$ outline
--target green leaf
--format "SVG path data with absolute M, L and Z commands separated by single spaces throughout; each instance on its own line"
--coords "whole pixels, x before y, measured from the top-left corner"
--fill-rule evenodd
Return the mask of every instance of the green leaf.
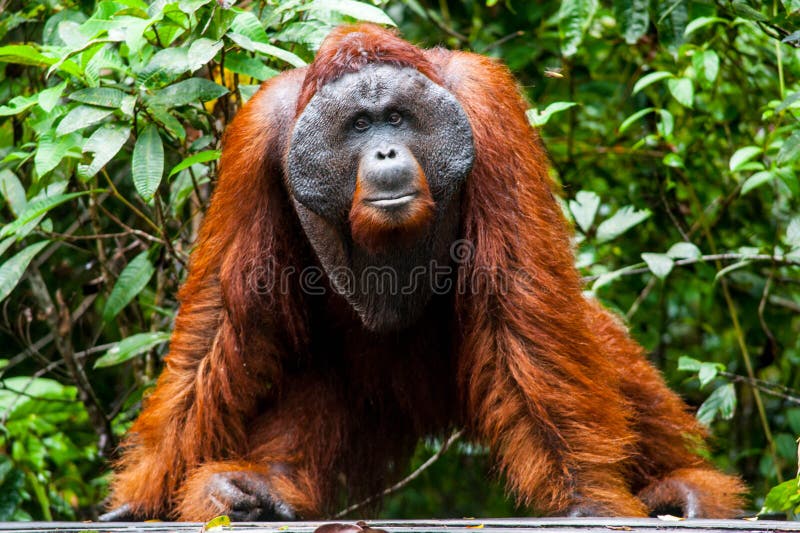
M 795 43 L 799 41 L 800 41 L 800 30 L 797 30 L 782 39 L 781 40 L 782 43 Z M 789 0 L 792 1 L 796 1 L 794 0 Z
M 44 90 L 39 93 L 38 100 L 38 104 L 45 112 L 49 113 L 57 104 L 61 96 L 67 85 L 66 81 L 55 86 Z
M 686 356 L 680 356 L 678 362 L 678 370 L 687 371 L 698 372 L 702 364 L 701 362 L 693 358 Z
M 704 425 L 708 426 L 716 419 L 717 415 L 724 419 L 729 420 L 733 416 L 736 405 L 736 397 L 734 385 L 729 383 L 721 386 L 714 391 L 699 408 L 696 416 L 699 422 Z
M 621 32 L 627 44 L 634 45 L 645 35 L 649 25 L 649 0 L 614 0 L 613 4 L 614 8 L 614 15 L 620 26 Z
M 667 85 L 672 95 L 679 103 L 685 107 L 690 108 L 693 106 L 693 86 L 691 80 L 687 78 L 671 78 L 667 80 Z
M 562 53 L 566 58 L 576 54 L 583 40 L 584 34 L 588 28 L 595 13 L 598 7 L 597 0 L 565 0 L 561 2 L 558 14 L 558 22 L 559 34 L 561 41 L 561 49 Z
M 790 107 L 793 106 L 796 102 L 800 101 L 800 91 L 798 91 L 793 93 L 786 97 L 776 109 L 776 112 L 781 112 Z
M 194 72 L 209 63 L 223 47 L 223 42 L 220 40 L 215 41 L 205 38 L 200 38 L 193 42 L 189 47 L 187 57 L 189 64 L 189 68 L 190 72 Z
M 4 226 L 0 232 L 0 238 L 4 238 L 13 234 L 21 227 L 26 225 L 36 219 L 43 216 L 52 209 L 75 198 L 93 193 L 102 192 L 102 190 L 91 190 L 64 194 L 59 194 L 52 196 L 48 196 L 29 202 L 20 216 L 13 222 Z
M 268 67 L 259 59 L 251 57 L 244 53 L 239 52 L 235 52 L 226 55 L 225 62 L 225 68 L 230 71 L 250 77 L 260 81 L 266 80 L 278 74 L 278 71 Z
M 315 13 L 315 17 L 308 20 L 291 23 L 284 27 L 274 38 L 281 42 L 303 44 L 311 50 L 318 50 L 323 40 L 328 34 L 330 30 L 330 24 L 322 21 L 331 19 L 331 12 L 326 11 Z M 335 14 L 333 18 L 337 18 Z
M 641 256 L 647 265 L 650 271 L 657 277 L 662 280 L 666 278 L 671 271 L 674 265 L 674 261 L 670 257 L 665 254 L 655 253 L 642 253 Z
M 778 165 L 782 165 L 789 162 L 793 162 L 800 154 L 800 129 L 794 131 L 790 137 L 784 141 L 778 153 L 777 160 Z
M 164 168 L 164 151 L 162 141 L 155 125 L 150 124 L 141 133 L 136 142 L 133 153 L 131 166 L 133 181 L 138 193 L 147 201 L 152 199 L 161 182 Z
M 259 89 L 261 85 L 256 85 L 240 84 L 238 88 L 242 99 L 242 103 L 246 103 Z
M 103 321 L 108 322 L 114 319 L 125 306 L 145 288 L 155 271 L 155 269 L 148 257 L 148 252 L 144 251 L 135 257 L 123 270 L 120 274 L 111 292 L 103 310 Z
M 711 88 L 718 75 L 719 69 L 719 56 L 712 50 L 697 51 L 692 58 L 693 66 L 698 75 L 698 78 L 702 86 L 706 88 Z
M 184 141 L 186 136 L 186 132 L 180 121 L 171 114 L 168 109 L 160 106 L 151 105 L 147 108 L 149 113 L 155 120 L 157 124 L 161 125 L 164 130 L 171 136 L 178 140 L 182 144 Z
M 0 521 L 10 521 L 21 520 L 17 513 L 21 511 L 20 506 L 26 493 L 24 489 L 25 483 L 25 474 L 20 468 L 14 468 L 11 459 L 6 456 L 0 458 L 1 464 L 7 465 L 4 470 L 0 484 Z
M 45 400 L 73 400 L 76 396 L 76 387 L 65 386 L 54 380 L 45 378 L 32 378 L 28 376 L 18 376 L 9 378 L 4 378 L 0 387 L 0 409 L 7 410 L 11 408 L 13 403 L 17 405 L 11 413 L 11 418 L 16 418 L 29 407 L 25 404 L 43 405 L 50 403 Z M 60 405 L 62 410 L 68 406 Z
M 13 291 L 19 282 L 33 258 L 50 242 L 48 241 L 42 241 L 35 244 L 28 246 L 5 262 L 0 267 L 0 303 Z
M 652 107 L 649 107 L 636 112 L 630 116 L 620 125 L 619 130 L 620 134 L 624 133 L 632 125 L 640 119 L 649 113 L 656 111 L 656 109 Z
M 255 41 L 244 35 L 233 33 L 228 33 L 227 36 L 238 45 L 246 50 L 277 58 L 295 67 L 302 67 L 307 64 L 298 56 L 292 53 L 267 43 Z
M 0 241 L 0 256 L 4 255 L 7 250 L 16 242 L 16 237 L 11 236 Z M 2 364 L 0 364 L 0 369 L 2 368 Z M 4 361 L 0 359 L 0 362 Z
M 727 22 L 725 19 L 717 17 L 698 17 L 689 22 L 684 31 L 684 37 L 688 37 L 689 35 L 702 28 L 709 25 L 716 23 L 723 22 Z
M 719 363 L 709 362 L 702 362 L 698 371 L 698 376 L 701 388 L 703 388 L 714 380 L 720 371 L 724 370 L 725 366 Z
M 166 48 L 157 52 L 150 60 L 141 65 L 137 73 L 137 81 L 148 88 L 160 87 L 173 81 L 179 76 L 189 70 L 189 63 L 188 52 L 186 48 Z
M 749 177 L 743 184 L 740 193 L 743 196 L 752 190 L 773 180 L 776 176 L 772 171 L 760 171 Z
M 151 19 L 131 17 L 127 17 L 123 20 L 125 25 L 122 29 L 124 36 L 124 40 L 129 49 L 130 56 L 134 56 L 140 52 L 147 42 L 144 33 L 155 21 Z
M 83 181 L 97 174 L 119 151 L 124 146 L 130 135 L 130 127 L 118 124 L 107 124 L 99 128 L 88 138 L 83 147 L 83 153 L 93 153 L 94 157 L 91 163 L 87 165 L 81 164 L 78 165 L 78 174 Z
M 685 164 L 682 158 L 676 153 L 670 152 L 663 157 L 662 162 L 667 166 L 674 168 L 685 168 Z
M 118 89 L 112 88 L 87 88 L 72 93 L 68 96 L 72 100 L 91 105 L 116 109 L 121 107 L 123 101 L 128 95 L 124 92 Z
M 240 11 L 231 22 L 230 27 L 230 32 L 246 38 L 254 42 L 268 44 L 269 40 L 260 20 L 252 12 L 246 11 Z
M 32 45 L 22 44 L 24 45 L 10 45 L 0 47 L 0 62 L 37 66 L 41 67 L 51 65 L 55 60 L 43 55 Z
M 148 351 L 154 347 L 169 341 L 170 337 L 170 333 L 158 332 L 149 332 L 132 335 L 126 338 L 110 349 L 94 363 L 94 368 L 99 368 L 108 367 L 120 364 Z
M 730 6 L 736 15 L 751 21 L 764 22 L 769 22 L 769 19 L 759 11 L 748 5 L 742 0 L 730 2 Z
M 786 240 L 789 245 L 793 247 L 800 247 L 800 216 L 797 216 L 791 220 L 787 227 L 786 234 Z
M 744 164 L 762 152 L 761 148 L 757 146 L 746 146 L 737 150 L 731 157 L 729 164 L 729 169 L 734 172 L 738 171 Z
M 759 514 L 767 514 L 780 513 L 790 511 L 800 503 L 800 478 L 794 478 L 779 484 L 770 490 L 765 499 Z
M 34 166 L 39 179 L 58 166 L 62 159 L 68 154 L 71 149 L 78 147 L 77 143 L 82 138 L 78 135 L 62 136 L 56 140 L 52 131 L 48 131 L 39 138 L 36 152 L 34 156 Z
M 526 112 L 526 115 L 530 123 L 535 127 L 539 127 L 544 126 L 555 113 L 561 112 L 577 105 L 575 102 L 554 102 L 546 107 L 544 110 L 540 112 L 535 109 L 531 109 Z
M 89 126 L 102 120 L 112 114 L 114 110 L 100 108 L 87 105 L 78 105 L 69 112 L 61 121 L 56 129 L 55 135 L 60 137 Z
M 24 188 L 18 177 L 9 169 L 5 169 L 0 172 L 0 193 L 7 202 L 13 213 L 18 216 L 24 209 L 27 204 L 26 193 Z
M 596 235 L 599 242 L 605 242 L 613 239 L 648 218 L 652 213 L 648 210 L 637 210 L 632 206 L 625 206 L 617 211 L 612 217 L 604 221 L 598 226 Z
M 369 4 L 353 0 L 314 0 L 310 5 L 300 8 L 299 11 L 307 10 L 316 11 L 324 11 L 328 10 L 336 12 L 359 21 L 363 21 L 392 26 L 396 26 L 396 23 L 383 11 L 379 8 Z
M 159 106 L 163 106 L 168 108 L 181 106 L 194 102 L 213 100 L 229 92 L 228 89 L 212 81 L 202 78 L 191 78 L 174 84 L 155 92 L 148 102 L 148 103 Z
M 703 256 L 700 250 L 697 246 L 690 242 L 678 242 L 671 246 L 667 252 L 667 256 L 673 259 L 695 259 Z
M 193 155 L 185 159 L 171 170 L 169 174 L 169 177 L 197 163 L 203 163 L 219 159 L 221 152 L 214 150 L 210 150 L 206 151 L 203 151 Z
M 672 73 L 668 72 L 660 71 L 656 71 L 648 74 L 639 79 L 634 86 L 632 91 L 632 95 L 634 95 L 650 85 L 662 80 L 675 77 Z
M 592 226 L 597 212 L 600 205 L 600 199 L 598 195 L 590 191 L 579 191 L 576 195 L 575 199 L 569 201 L 569 209 L 578 225 L 584 233 L 588 233 Z
M 658 112 L 660 119 L 661 119 L 658 124 L 658 131 L 663 137 L 668 138 L 672 135 L 674 128 L 674 118 L 672 114 L 665 109 L 659 109 Z
M 214 0 L 180 0 L 179 5 L 180 10 L 185 13 L 190 15 L 196 12 L 197 10 L 213 1 Z
M 38 95 L 26 96 L 20 96 L 22 95 L 13 97 L 6 105 L 0 106 L 0 117 L 5 116 L 10 116 L 18 114 L 26 110 L 36 104 L 38 100 Z
M 665 0 L 656 2 L 657 10 L 656 26 L 660 43 L 668 49 L 671 53 L 675 54 L 680 46 L 683 42 L 688 19 L 688 4 L 687 0 Z

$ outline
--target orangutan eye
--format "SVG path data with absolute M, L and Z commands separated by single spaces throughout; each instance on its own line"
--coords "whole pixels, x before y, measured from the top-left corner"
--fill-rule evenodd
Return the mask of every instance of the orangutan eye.
M 369 128 L 370 124 L 368 120 L 367 119 L 363 117 L 359 117 L 354 123 L 354 129 L 358 131 L 364 131 Z
M 393 112 L 389 115 L 388 120 L 389 124 L 397 126 L 398 125 L 402 122 L 402 115 L 397 112 Z

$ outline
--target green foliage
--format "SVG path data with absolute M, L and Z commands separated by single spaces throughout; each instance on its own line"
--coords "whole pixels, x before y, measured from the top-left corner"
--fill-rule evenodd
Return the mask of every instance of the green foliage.
M 93 499 L 102 497 L 102 485 L 85 479 L 84 475 L 98 459 L 97 454 L 96 437 L 87 426 L 86 411 L 77 399 L 77 389 L 46 378 L 21 377 L 5 378 L 0 395 L 0 409 L 3 413 L 3 431 L 0 435 L 0 446 L 7 451 L 0 458 L 0 520 L 30 519 L 34 515 L 50 520 L 55 516 L 75 519 L 75 505 L 81 496 Z
M 615 1 L 611 2 L 493 3 L 448 2 L 446 13 L 429 1 L 397 21 L 407 36 L 432 45 L 443 38 L 449 46 L 473 49 L 505 59 L 525 89 L 534 109 L 528 116 L 541 129 L 553 163 L 555 176 L 565 188 L 567 214 L 574 218 L 577 234 L 577 261 L 594 295 L 621 313 L 673 386 L 697 408 L 699 417 L 716 434 L 710 456 L 720 467 L 743 474 L 752 488 L 753 508 L 760 507 L 771 488 L 794 473 L 798 462 L 794 438 L 800 431 L 787 414 L 800 396 L 800 268 L 797 238 L 800 226 L 797 138 L 800 134 L 800 58 L 798 54 L 800 13 L 787 3 L 708 3 L 681 0 L 665 2 Z M 696 363 L 683 366 L 701 379 L 689 379 L 677 367 L 680 358 Z M 794 511 L 794 507 L 764 506 L 768 512 Z M 559 112 L 538 120 L 551 107 Z
M 760 513 L 775 513 L 792 512 L 795 514 L 800 514 L 800 478 L 793 478 L 778 485 L 771 489 L 766 497 Z
M 93 518 L 105 493 L 108 454 L 137 413 L 142 392 L 157 377 L 177 306 L 175 296 L 215 180 L 222 132 L 243 102 L 278 71 L 307 64 L 327 32 L 338 23 L 362 20 L 399 26 L 405 37 L 427 46 L 442 44 L 496 56 L 510 65 L 532 103 L 528 118 L 540 129 L 553 161 L 553 175 L 565 188 L 564 212 L 576 225 L 577 262 L 593 295 L 620 312 L 656 362 L 717 436 L 710 457 L 723 468 L 742 473 L 752 486 L 754 507 L 767 512 L 797 512 L 797 480 L 779 483 L 796 472 L 800 385 L 800 64 L 800 14 L 793 3 L 589 0 L 550 2 L 438 0 L 257 0 L 242 8 L 220 0 L 102 0 L 50 2 L 11 0 L 0 13 L 0 294 L 3 307 L 0 342 L 0 519 Z M 481 447 L 452 450 L 386 503 L 386 516 L 475 516 L 521 514 L 485 476 L 490 461 Z M 420 465 L 437 447 L 432 441 L 421 445 L 413 464 Z
M 266 80 L 285 68 L 307 64 L 323 37 L 337 24 L 359 20 L 395 24 L 379 6 L 353 0 L 266 2 L 243 9 L 210 0 L 144 2 L 140 0 L 46 3 L 30 0 L 13 0 L 0 14 L 0 222 L 0 298 L 9 309 L 0 338 L 5 365 L 0 376 L 0 467 L 0 518 L 82 518 L 95 516 L 105 490 L 108 455 L 137 412 L 141 393 L 157 376 L 177 304 L 175 297 L 202 214 L 213 187 L 222 131 L 239 106 Z M 52 405 L 38 417 L 22 407 Z

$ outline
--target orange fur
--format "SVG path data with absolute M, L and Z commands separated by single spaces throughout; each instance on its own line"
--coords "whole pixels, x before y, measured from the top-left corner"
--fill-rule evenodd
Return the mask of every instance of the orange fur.
M 513 493 L 523 502 L 552 515 L 580 508 L 605 515 L 645 515 L 653 506 L 670 505 L 688 486 L 699 493 L 698 515 L 731 516 L 741 506 L 742 482 L 712 469 L 693 449 L 705 435 L 621 325 L 597 304 L 584 298 L 570 247 L 568 227 L 553 196 L 541 142 L 525 118 L 526 106 L 508 69 L 483 56 L 439 49 L 424 51 L 373 25 L 359 25 L 336 30 L 324 43 L 314 64 L 270 79 L 241 110 L 226 132 L 218 184 L 191 263 L 165 369 L 125 442 L 112 484 L 112 506 L 129 503 L 138 516 L 204 520 L 218 513 L 204 493 L 210 474 L 249 469 L 267 478 L 277 497 L 293 506 L 304 519 L 322 516 L 342 503 L 372 494 L 400 475 L 418 437 L 466 424 L 473 438 L 490 446 Z M 415 67 L 457 96 L 473 127 L 476 160 L 464 191 L 461 220 L 463 238 L 474 244 L 474 254 L 459 272 L 458 293 L 434 297 L 421 320 L 403 332 L 381 335 L 366 332 L 353 311 L 334 293 L 318 296 L 303 293 L 296 278 L 277 284 L 275 275 L 317 264 L 283 185 L 284 162 L 292 123 L 319 86 L 373 61 Z M 353 224 L 371 234 L 383 224 L 361 219 L 356 208 Z

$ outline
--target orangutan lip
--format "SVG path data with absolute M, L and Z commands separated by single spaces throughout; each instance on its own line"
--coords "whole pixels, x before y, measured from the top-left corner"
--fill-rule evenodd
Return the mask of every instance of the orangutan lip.
M 369 198 L 365 199 L 366 202 L 376 207 L 385 208 L 393 208 L 402 206 L 407 204 L 414 200 L 418 195 L 417 191 L 412 193 L 404 194 L 400 196 L 392 197 Z

